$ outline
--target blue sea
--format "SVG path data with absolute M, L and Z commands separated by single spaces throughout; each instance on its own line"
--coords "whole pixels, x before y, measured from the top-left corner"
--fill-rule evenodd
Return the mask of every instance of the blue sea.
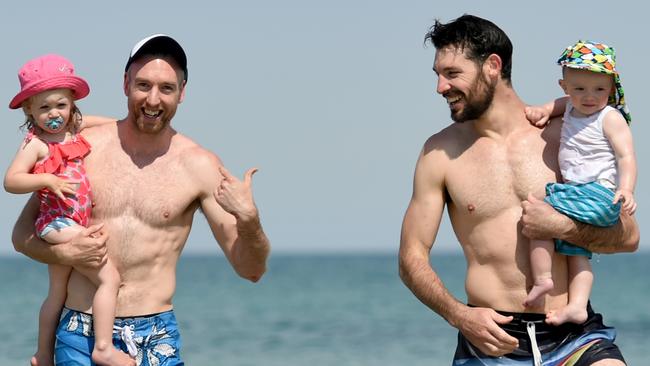
M 270 257 L 268 272 L 261 282 L 253 284 L 237 277 L 222 256 L 182 256 L 178 266 L 178 279 L 175 306 L 183 341 L 182 355 L 188 365 L 308 365 L 312 366 L 325 365 L 449 365 L 455 348 L 456 331 L 437 315 L 420 303 L 401 282 L 397 273 L 396 255 L 277 255 Z M 592 304 L 597 311 L 604 313 L 606 323 L 618 329 L 617 341 L 630 365 L 649 365 L 647 351 L 650 345 L 650 252 L 594 257 L 593 264 L 595 276 Z M 0 312 L 0 365 L 26 365 L 35 348 L 38 310 L 47 289 L 47 275 L 46 266 L 21 257 L 0 258 L 1 293 Z M 433 254 L 431 262 L 451 292 L 464 302 L 463 281 L 465 265 L 462 255 Z

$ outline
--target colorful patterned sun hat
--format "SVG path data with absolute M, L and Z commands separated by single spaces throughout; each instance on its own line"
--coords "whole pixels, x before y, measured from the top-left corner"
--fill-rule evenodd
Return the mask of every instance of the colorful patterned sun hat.
M 614 106 L 622 113 L 628 124 L 631 122 L 631 115 L 625 102 L 623 89 L 621 84 L 620 77 L 615 67 L 615 52 L 613 48 L 601 43 L 580 40 L 571 47 L 567 47 L 557 62 L 560 66 L 587 70 L 595 72 L 613 75 L 616 89 L 614 95 L 610 96 L 608 103 Z

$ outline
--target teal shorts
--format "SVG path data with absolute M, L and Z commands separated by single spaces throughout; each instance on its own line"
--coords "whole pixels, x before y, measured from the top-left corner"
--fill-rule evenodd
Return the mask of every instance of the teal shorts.
M 608 227 L 616 224 L 619 220 L 621 208 L 621 203 L 612 204 L 615 192 L 596 182 L 582 184 L 558 183 L 550 183 L 546 185 L 546 194 L 545 201 L 555 208 L 558 211 L 571 218 L 584 223 L 600 227 Z M 559 239 L 555 239 L 555 251 L 565 255 L 592 257 L 592 253 L 585 249 Z

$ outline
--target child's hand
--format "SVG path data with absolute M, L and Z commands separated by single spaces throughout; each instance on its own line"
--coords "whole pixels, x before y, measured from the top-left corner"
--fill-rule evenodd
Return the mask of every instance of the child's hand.
M 545 127 L 549 121 L 550 115 L 549 111 L 543 106 L 525 106 L 525 114 L 530 123 L 535 126 L 541 128 Z
M 44 174 L 45 182 L 45 187 L 60 198 L 60 199 L 64 200 L 66 194 L 70 195 L 74 195 L 78 186 L 79 181 L 70 180 L 61 178 L 53 174 Z
M 631 191 L 623 189 L 618 189 L 615 193 L 613 204 L 615 204 L 622 200 L 622 208 L 628 215 L 632 215 L 636 211 L 637 205 L 634 199 L 633 193 Z

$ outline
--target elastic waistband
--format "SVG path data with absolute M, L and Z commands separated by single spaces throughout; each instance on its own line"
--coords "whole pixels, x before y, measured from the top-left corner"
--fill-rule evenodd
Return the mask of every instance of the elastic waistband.
M 132 324 L 137 325 L 141 323 L 149 323 L 157 319 L 162 319 L 174 317 L 173 309 L 168 311 L 157 313 L 142 315 L 122 317 L 115 316 L 115 325 L 128 324 Z M 80 314 L 84 317 L 92 319 L 92 314 L 64 307 L 64 312 L 71 312 L 74 314 Z
M 574 332 L 583 327 L 582 325 L 571 323 L 565 323 L 558 326 L 550 325 L 545 322 L 546 315 L 537 313 L 523 313 L 494 310 L 498 313 L 505 316 L 512 316 L 513 319 L 510 323 L 499 325 L 505 330 L 512 335 L 518 334 L 525 335 L 527 332 L 528 323 L 534 323 L 537 334 L 542 336 L 546 334 L 552 334 L 556 337 L 561 334 L 566 334 Z M 588 319 L 591 319 L 595 314 L 591 306 L 590 302 L 588 302 L 587 307 Z M 476 306 L 469 304 L 467 305 L 471 307 L 476 307 Z

